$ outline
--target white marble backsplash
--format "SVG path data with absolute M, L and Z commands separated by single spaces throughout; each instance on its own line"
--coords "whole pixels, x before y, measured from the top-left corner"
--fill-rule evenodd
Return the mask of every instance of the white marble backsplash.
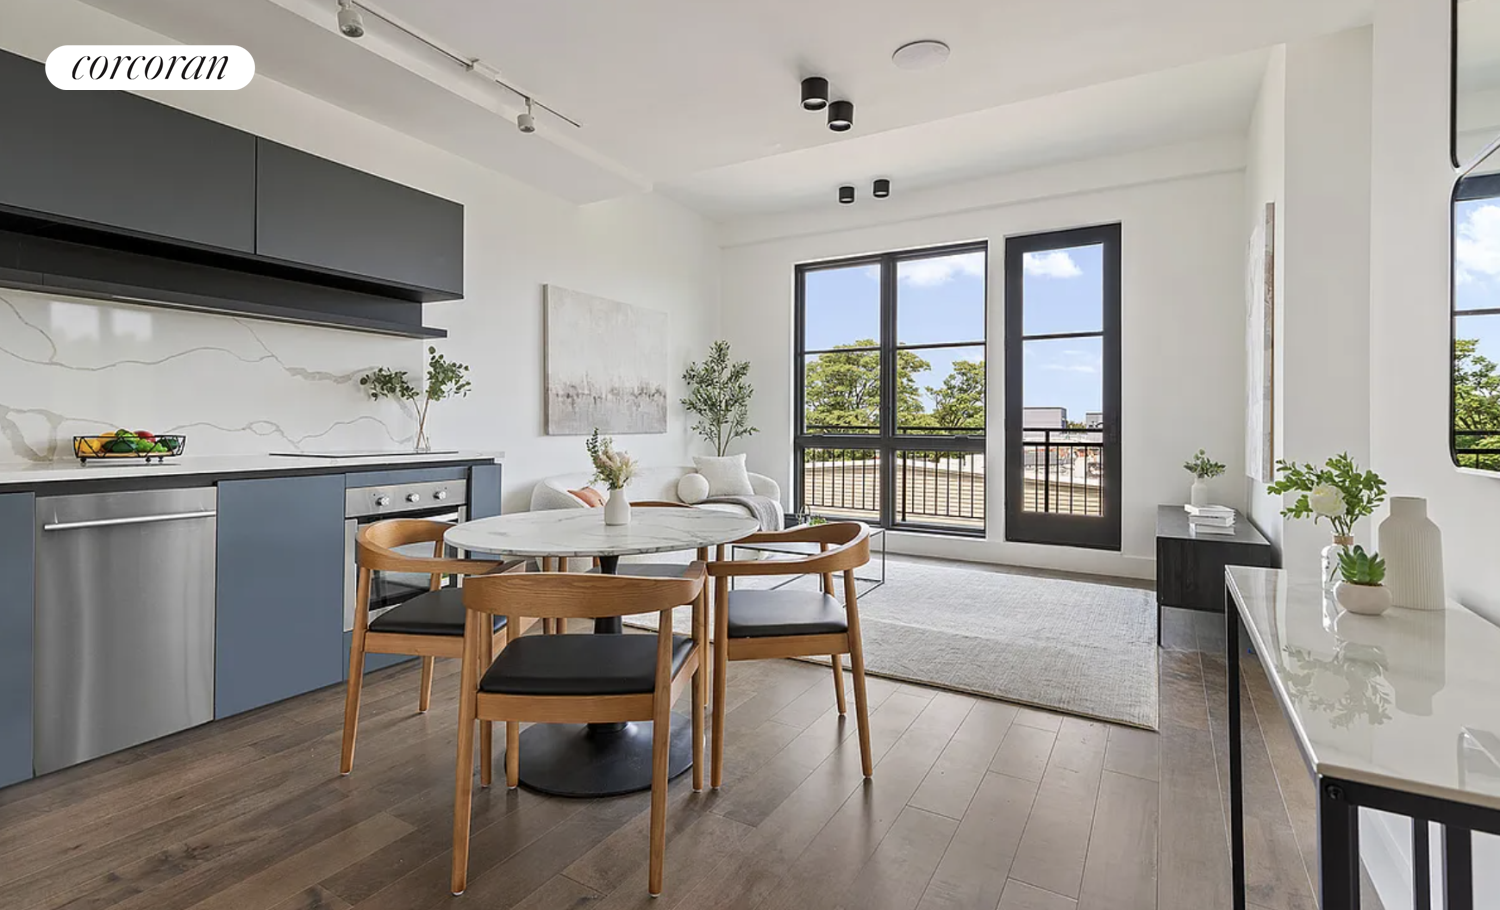
M 143 307 L 0 289 L 0 462 L 42 462 L 72 458 L 72 437 L 127 429 L 187 435 L 187 454 L 217 455 L 352 449 L 400 449 L 412 445 L 415 425 L 408 412 L 392 402 L 372 402 L 359 386 L 359 377 L 380 365 L 420 373 L 425 347 L 422 341 L 203 313 Z

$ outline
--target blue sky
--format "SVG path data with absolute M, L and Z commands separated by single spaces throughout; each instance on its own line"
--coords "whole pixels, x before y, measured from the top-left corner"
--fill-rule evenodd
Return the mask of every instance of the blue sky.
M 898 340 L 904 344 L 968 341 L 983 343 L 985 334 L 985 255 L 972 253 L 898 264 Z M 1102 310 L 1102 246 L 1090 246 L 1026 256 L 1023 293 L 1026 301 L 1024 328 L 1027 335 L 1099 330 Z M 806 273 L 806 348 L 812 351 L 865 339 L 879 338 L 879 272 L 875 266 L 859 266 Z M 1070 419 L 1082 421 L 1086 412 L 1101 410 L 1102 349 L 1097 339 L 1028 341 L 1023 372 L 1026 406 L 1067 408 Z M 933 367 L 916 378 L 920 387 L 939 387 L 956 359 L 980 360 L 983 347 L 928 350 L 918 352 Z M 1002 356 L 1001 336 L 990 338 L 995 360 Z M 1002 324 L 997 295 L 993 324 Z
M 1477 309 L 1500 308 L 1500 199 L 1483 199 L 1460 202 L 1455 205 L 1455 304 L 1459 311 Z M 1459 318 L 1457 322 L 1458 338 L 1479 338 L 1478 351 L 1492 361 L 1500 363 L 1500 316 L 1488 315 Z

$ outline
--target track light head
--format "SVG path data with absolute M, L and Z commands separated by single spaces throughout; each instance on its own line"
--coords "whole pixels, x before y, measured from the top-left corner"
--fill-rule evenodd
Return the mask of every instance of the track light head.
M 889 196 L 891 191 L 891 181 L 886 178 L 880 178 L 873 181 L 872 194 L 875 198 L 885 198 Z
M 844 132 L 852 129 L 854 118 L 854 107 L 852 102 L 845 100 L 831 102 L 828 106 L 828 129 L 837 132 Z
M 842 204 L 852 204 L 855 200 L 855 187 L 851 185 L 845 185 L 838 188 L 838 201 Z
M 827 79 L 822 77 L 809 77 L 802 80 L 801 85 L 801 104 L 804 109 L 810 111 L 820 111 L 827 107 L 829 96 L 829 84 Z
M 519 131 L 526 134 L 530 134 L 536 132 L 536 126 L 533 111 L 533 103 L 529 96 L 526 100 L 526 110 L 517 116 L 517 124 Z
M 355 6 L 352 0 L 339 0 L 339 8 L 337 16 L 337 20 L 340 32 L 346 37 L 352 39 L 361 39 L 366 32 L 362 14 Z

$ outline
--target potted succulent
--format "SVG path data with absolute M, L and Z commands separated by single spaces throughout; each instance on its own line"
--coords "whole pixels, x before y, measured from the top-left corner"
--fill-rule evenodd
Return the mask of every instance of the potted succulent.
M 1343 549 L 1339 554 L 1339 566 L 1341 578 L 1335 588 L 1335 598 L 1342 607 L 1352 613 L 1367 615 L 1380 615 L 1392 606 L 1392 595 L 1383 583 L 1386 569 L 1384 559 L 1377 553 L 1367 553 L 1363 547 L 1357 545 L 1350 549 Z
M 614 450 L 612 437 L 601 437 L 597 428 L 585 444 L 596 472 L 592 482 L 606 484 L 609 490 L 609 496 L 604 509 L 605 525 L 617 526 L 629 524 L 631 516 L 630 505 L 625 488 L 634 475 L 636 467 L 634 459 L 626 453 Z
M 1333 530 L 1333 541 L 1322 553 L 1322 573 L 1325 590 L 1334 586 L 1340 565 L 1340 552 L 1354 545 L 1353 529 L 1358 520 L 1372 514 L 1386 500 L 1385 481 L 1372 471 L 1362 471 L 1347 453 L 1340 453 L 1322 466 L 1278 460 L 1275 466 L 1282 476 L 1267 488 L 1268 495 L 1300 494 L 1298 498 L 1280 513 L 1285 517 L 1294 518 L 1313 517 L 1315 523 L 1327 518 Z
M 1201 507 L 1209 505 L 1207 480 L 1220 476 L 1226 471 L 1225 465 L 1212 460 L 1206 454 L 1206 450 L 1200 448 L 1194 457 L 1185 462 L 1183 466 L 1194 478 L 1190 494 L 1190 504 L 1195 507 Z

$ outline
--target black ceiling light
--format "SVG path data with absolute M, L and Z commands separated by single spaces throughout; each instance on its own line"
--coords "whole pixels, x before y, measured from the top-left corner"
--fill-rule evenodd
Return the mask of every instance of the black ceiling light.
M 890 180 L 886 178 L 882 178 L 874 180 L 872 191 L 872 195 L 877 198 L 887 198 L 890 194 Z
M 852 204 L 855 200 L 855 187 L 851 185 L 845 185 L 838 188 L 838 199 L 841 204 Z
M 828 126 L 831 131 L 842 132 L 850 130 L 853 126 L 854 114 L 854 107 L 851 101 L 843 100 L 831 102 L 828 106 Z
M 819 111 L 828 106 L 829 86 L 828 79 L 821 77 L 808 77 L 801 81 L 801 102 L 804 109 L 810 111 Z

